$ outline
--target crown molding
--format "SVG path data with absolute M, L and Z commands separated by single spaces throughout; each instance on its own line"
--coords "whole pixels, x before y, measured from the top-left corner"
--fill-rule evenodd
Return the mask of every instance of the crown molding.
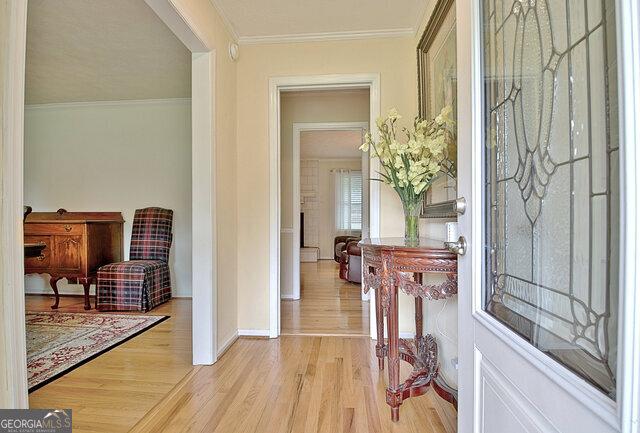
M 399 29 L 388 29 L 368 31 L 320 32 L 322 33 L 311 33 L 280 35 L 256 36 L 242 36 L 237 39 L 240 45 L 263 44 L 290 43 L 348 40 L 379 38 L 404 37 L 415 35 L 416 31 L 414 28 L 401 28 Z
M 148 105 L 174 103 L 177 104 L 191 104 L 191 98 L 165 98 L 163 99 L 152 99 L 130 100 L 114 100 L 92 101 L 63 102 L 32 104 L 25 104 L 25 110 L 59 109 L 60 108 L 76 108 L 98 106 L 111 106 L 134 105 Z
M 380 38 L 416 36 L 420 31 L 428 11 L 432 8 L 433 0 L 424 2 L 422 9 L 417 15 L 417 20 L 413 27 L 409 28 L 383 29 L 379 30 L 357 31 L 326 32 L 276 35 L 252 36 L 240 36 L 233 23 L 228 16 L 219 0 L 209 0 L 212 5 L 220 17 L 226 29 L 234 41 L 241 45 L 264 44 L 289 43 L 315 42 Z
M 234 41 L 239 43 L 239 36 L 233 24 L 224 10 L 224 9 L 218 0 L 209 0 L 212 5 L 220 17 L 226 29 Z

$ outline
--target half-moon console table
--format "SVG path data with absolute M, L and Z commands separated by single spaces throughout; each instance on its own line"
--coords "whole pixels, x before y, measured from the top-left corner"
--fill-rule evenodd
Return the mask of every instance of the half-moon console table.
M 375 289 L 377 339 L 376 352 L 380 370 L 384 370 L 384 357 L 388 358 L 389 385 L 386 391 L 386 400 L 391 409 L 392 422 L 399 420 L 399 407 L 406 399 L 424 394 L 430 386 L 443 398 L 457 406 L 456 392 L 439 379 L 438 348 L 434 338 L 431 334 L 423 335 L 423 322 L 422 299 L 435 300 L 444 299 L 457 294 L 457 255 L 446 250 L 442 241 L 421 238 L 417 245 L 407 245 L 403 238 L 381 238 L 361 240 L 364 290 Z M 400 339 L 398 325 L 398 290 L 415 297 L 415 314 L 416 334 L 413 340 Z M 422 273 L 438 273 L 447 276 L 442 283 L 424 284 L 422 277 Z M 400 383 L 400 359 L 409 363 L 415 368 L 407 379 Z M 387 319 L 388 343 L 384 338 L 384 315 Z

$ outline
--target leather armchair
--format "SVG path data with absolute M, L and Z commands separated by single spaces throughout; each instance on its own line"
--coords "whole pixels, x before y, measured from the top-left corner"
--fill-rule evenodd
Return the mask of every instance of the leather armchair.
M 340 278 L 355 283 L 361 283 L 361 249 L 358 245 L 359 241 L 355 240 L 347 243 L 346 248 L 342 253 L 340 261 Z
M 361 237 L 349 236 L 336 236 L 334 239 L 334 260 L 339 263 L 340 263 L 342 252 L 346 251 L 347 245 L 350 241 L 359 241 Z

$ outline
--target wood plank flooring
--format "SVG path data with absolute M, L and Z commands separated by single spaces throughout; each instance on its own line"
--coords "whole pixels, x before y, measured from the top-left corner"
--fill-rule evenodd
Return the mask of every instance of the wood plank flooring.
M 339 264 L 332 260 L 321 260 L 315 263 L 301 263 L 301 299 L 296 301 L 283 300 L 281 304 L 281 334 L 288 335 L 369 335 L 369 303 L 361 300 L 360 285 L 341 280 L 338 275 Z
M 30 403 L 33 408 L 73 408 L 74 432 L 167 432 L 266 433 L 333 432 L 454 433 L 455 413 L 452 407 L 432 393 L 407 401 L 401 406 L 399 423 L 390 423 L 389 409 L 385 402 L 386 372 L 378 372 L 373 342 L 367 337 L 333 337 L 283 336 L 278 339 L 259 339 L 241 338 L 212 366 L 191 367 L 191 301 L 184 299 L 175 299 L 154 310 L 152 314 L 170 314 L 172 318 L 93 360 L 31 394 Z M 49 310 L 50 297 L 27 296 L 27 310 Z M 82 298 L 63 297 L 61 311 L 82 311 Z M 405 364 L 403 374 L 409 373 Z
M 170 315 L 169 319 L 35 391 L 29 395 L 30 408 L 73 408 L 73 432 L 126 432 L 170 392 L 174 386 L 192 370 L 191 329 L 191 299 L 174 299 L 147 314 Z M 31 311 L 51 311 L 50 306 L 53 302 L 53 296 L 26 296 L 26 310 Z M 59 312 L 84 312 L 82 297 L 66 297 L 61 297 Z M 89 313 L 97 312 L 93 308 Z
M 385 401 L 386 374 L 378 370 L 372 342 L 368 337 L 329 337 L 283 336 L 276 340 L 256 339 L 239 339 L 215 366 L 201 368 L 185 381 L 147 417 L 131 431 L 138 432 L 289 433 L 315 432 L 322 433 L 354 432 L 367 433 L 399 432 L 414 433 L 443 433 L 450 432 L 441 420 L 433 400 L 438 397 L 430 393 L 407 401 L 401 406 L 400 421 L 394 424 L 390 420 L 390 411 Z

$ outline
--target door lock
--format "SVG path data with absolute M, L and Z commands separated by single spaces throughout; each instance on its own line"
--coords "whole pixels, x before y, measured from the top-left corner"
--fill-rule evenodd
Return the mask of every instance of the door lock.
M 445 242 L 445 245 L 447 249 L 451 252 L 462 256 L 466 253 L 467 243 L 466 245 L 466 240 L 464 236 L 460 236 L 457 241 L 451 242 Z

